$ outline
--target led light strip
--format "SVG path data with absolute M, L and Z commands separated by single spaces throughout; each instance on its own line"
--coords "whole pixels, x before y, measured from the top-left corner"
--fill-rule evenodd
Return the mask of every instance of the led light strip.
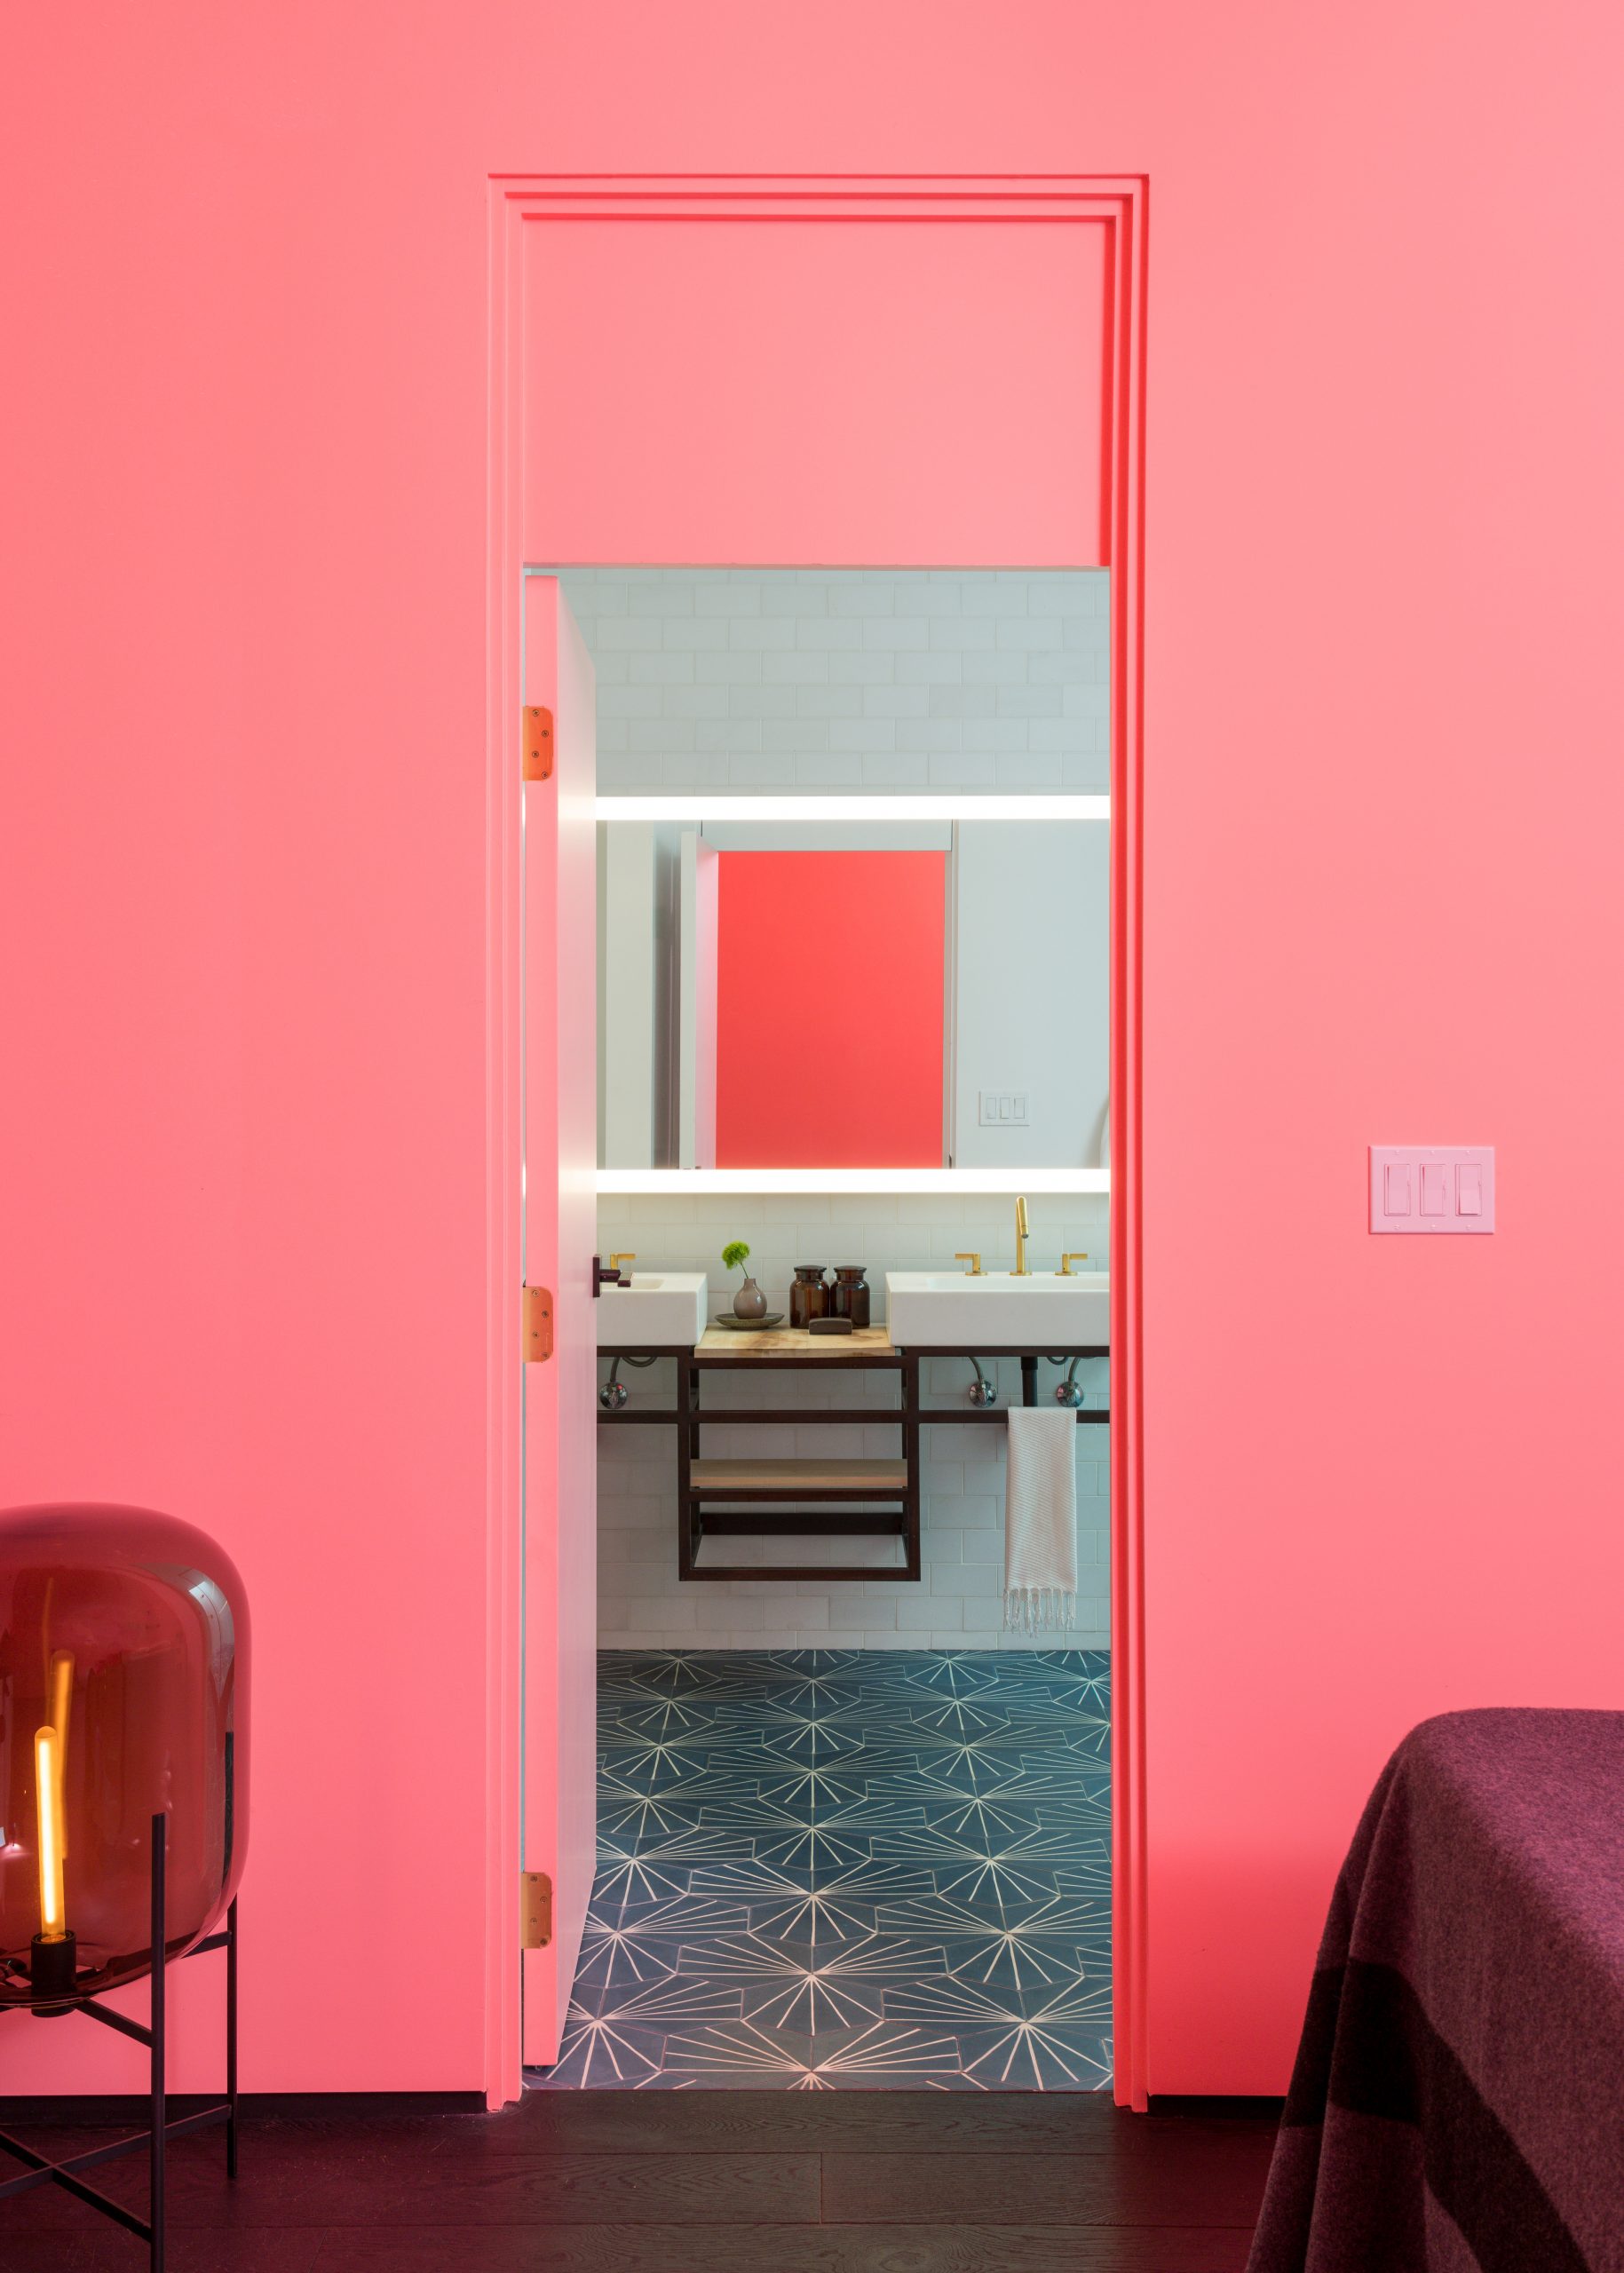
M 798 796 L 729 796 L 701 793 L 669 796 L 598 796 L 594 813 L 598 820 L 808 822 L 939 821 L 943 820 L 1109 821 L 1111 801 L 1105 795 Z
M 595 1178 L 598 1194 L 889 1193 L 1107 1193 L 1111 1188 L 1109 1168 L 805 1168 L 703 1169 L 598 1168 Z

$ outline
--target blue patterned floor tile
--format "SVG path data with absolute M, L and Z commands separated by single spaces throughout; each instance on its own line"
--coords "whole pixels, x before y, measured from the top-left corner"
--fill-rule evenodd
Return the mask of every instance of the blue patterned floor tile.
M 613 2019 L 601 2020 L 582 2015 L 572 2006 L 556 2065 L 527 2079 L 535 2087 L 545 2088 L 642 2088 L 661 2082 L 664 2064 L 665 2030 L 625 2028 Z
M 654 1902 L 688 1889 L 692 1867 L 684 1860 L 672 1867 L 669 1858 L 655 1855 L 614 1855 L 600 1849 L 598 1867 L 591 1899 L 591 1913 L 606 1918 L 612 1908 L 619 1909 L 630 1904 Z
M 599 1867 L 558 2064 L 534 2080 L 547 2088 L 1098 2089 L 1110 2083 L 1109 1665 L 1100 1652 L 605 1652 L 600 1660 Z

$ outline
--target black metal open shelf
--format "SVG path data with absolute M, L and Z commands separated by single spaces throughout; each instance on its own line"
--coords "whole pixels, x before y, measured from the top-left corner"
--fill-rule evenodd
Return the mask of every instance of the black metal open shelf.
M 1000 1407 L 931 1408 L 920 1402 L 920 1365 L 931 1357 L 1021 1359 L 1023 1404 L 1035 1406 L 1037 1368 L 1042 1357 L 1096 1358 L 1109 1354 L 1105 1346 L 1066 1346 L 1057 1351 L 1002 1347 L 866 1348 L 805 1355 L 775 1350 L 770 1356 L 669 1345 L 614 1353 L 621 1358 L 667 1358 L 676 1362 L 676 1406 L 600 1412 L 601 1425 L 671 1425 L 677 1432 L 678 1575 L 684 1581 L 921 1579 L 921 1426 L 1002 1422 Z M 885 1370 L 899 1375 L 899 1403 L 894 1406 L 701 1408 L 699 1377 L 707 1370 L 758 1370 L 764 1366 L 815 1371 Z M 701 1457 L 702 1429 L 741 1427 L 893 1427 L 902 1433 L 900 1461 L 725 1460 Z M 699 1550 L 706 1536 L 837 1536 L 899 1537 L 905 1545 L 902 1565 L 770 1565 L 700 1563 Z M 1105 1408 L 1077 1408 L 1075 1419 L 1085 1425 L 1109 1423 Z

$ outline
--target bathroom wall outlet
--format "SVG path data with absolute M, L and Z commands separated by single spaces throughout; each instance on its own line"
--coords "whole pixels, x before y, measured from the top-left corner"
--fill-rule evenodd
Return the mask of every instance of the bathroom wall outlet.
M 1491 1146 L 1370 1146 L 1370 1227 L 1372 1233 L 1492 1233 L 1494 1229 L 1494 1149 Z
M 986 1127 L 998 1126 L 1024 1129 L 1028 1126 L 1028 1094 L 1024 1092 L 996 1092 L 982 1091 L 978 1093 L 979 1125 Z

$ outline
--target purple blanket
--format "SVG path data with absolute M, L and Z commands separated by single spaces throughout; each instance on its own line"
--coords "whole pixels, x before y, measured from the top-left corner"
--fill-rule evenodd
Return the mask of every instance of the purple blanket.
M 1449 1715 L 1420 1724 L 1398 1749 L 1377 1783 L 1335 1888 L 1248 2273 L 1624 2273 L 1624 1713 L 1494 1709 Z

